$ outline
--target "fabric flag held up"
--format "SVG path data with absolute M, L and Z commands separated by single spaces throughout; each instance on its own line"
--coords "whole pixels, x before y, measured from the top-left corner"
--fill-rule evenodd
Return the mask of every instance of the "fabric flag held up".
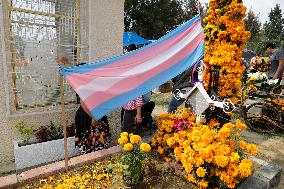
M 204 55 L 204 36 L 200 16 L 196 16 L 156 41 L 142 48 L 120 56 L 98 62 L 92 62 L 87 64 L 60 69 L 60 73 L 64 76 L 67 81 L 80 97 L 95 118 L 98 119 L 110 112 L 124 105 L 130 101 L 144 94 L 157 87 L 191 67 L 201 59 Z

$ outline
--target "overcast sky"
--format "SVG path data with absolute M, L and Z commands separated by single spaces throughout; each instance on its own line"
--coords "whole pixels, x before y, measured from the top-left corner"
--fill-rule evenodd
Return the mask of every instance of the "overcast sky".
M 249 11 L 250 7 L 256 14 L 259 14 L 259 18 L 261 22 L 261 23 L 265 23 L 265 21 L 268 21 L 268 15 L 272 8 L 274 8 L 277 3 L 280 4 L 280 8 L 282 9 L 282 14 L 284 18 L 284 0 L 243 0 L 244 4 L 247 8 Z M 209 0 L 198 0 L 202 3 L 209 3 Z

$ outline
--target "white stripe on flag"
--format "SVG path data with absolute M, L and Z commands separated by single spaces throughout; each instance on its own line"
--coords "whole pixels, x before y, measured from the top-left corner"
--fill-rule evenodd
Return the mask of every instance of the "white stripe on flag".
M 123 73 L 119 76 L 111 77 L 106 77 L 102 76 L 93 80 L 87 84 L 81 86 L 77 88 L 78 93 L 81 97 L 83 101 L 84 100 L 88 97 L 92 95 L 94 93 L 98 91 L 105 91 L 107 90 L 120 81 L 124 79 L 128 76 L 129 76 L 142 73 L 150 70 L 160 65 L 172 57 L 177 53 L 195 38 L 204 30 L 201 26 L 202 25 L 198 25 L 179 42 L 160 54 L 159 53 L 156 57 L 149 60 Z
M 167 50 L 146 62 L 137 66 L 130 70 L 125 72 L 126 73 L 121 74 L 121 76 L 129 76 L 141 73 L 146 72 L 158 66 L 172 57 L 176 54 L 189 43 L 201 33 L 203 29 L 202 29 L 201 25 L 197 25 L 187 36 L 178 43 Z

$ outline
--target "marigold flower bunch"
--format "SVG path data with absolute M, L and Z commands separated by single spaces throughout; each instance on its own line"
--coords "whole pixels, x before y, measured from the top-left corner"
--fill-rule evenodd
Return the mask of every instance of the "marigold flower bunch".
M 173 129 L 170 134 L 164 129 L 168 126 L 163 125 L 163 119 L 171 120 L 172 124 L 179 119 L 181 114 L 175 114 L 171 116 L 167 114 L 162 114 L 158 119 L 160 124 L 156 135 L 152 138 L 152 143 L 160 154 L 167 158 L 171 158 L 177 162 L 181 163 L 184 168 L 185 174 L 189 182 L 193 182 L 200 188 L 209 188 L 214 186 L 220 181 L 227 185 L 229 188 L 233 188 L 241 181 L 252 174 L 253 168 L 253 163 L 245 155 L 257 155 L 258 151 L 257 146 L 253 144 L 250 144 L 240 139 L 239 131 L 247 129 L 247 126 L 238 119 L 233 123 L 229 122 L 221 126 L 217 121 L 213 119 L 207 124 L 198 124 L 192 120 L 188 120 L 189 128 L 183 130 Z M 161 138 L 159 142 L 157 138 Z M 188 111 L 185 108 L 184 111 Z
M 167 139 L 169 141 L 174 140 L 174 144 L 170 145 L 175 146 L 174 155 L 176 160 L 181 162 L 185 169 L 190 181 L 197 184 L 201 188 L 206 188 L 204 183 L 207 182 L 207 186 L 212 178 L 217 177 L 230 188 L 234 188 L 240 181 L 252 174 L 253 164 L 248 158 L 243 158 L 245 154 L 257 155 L 258 151 L 256 145 L 247 143 L 243 141 L 238 142 L 238 135 L 233 134 L 238 130 L 242 130 L 246 129 L 246 125 L 237 120 L 235 124 L 231 123 L 226 124 L 218 130 L 208 127 L 210 126 L 204 125 L 194 127 L 189 131 L 175 133 L 175 137 Z M 183 141 L 179 139 L 183 137 Z
M 127 152 L 130 152 L 134 150 L 135 149 L 135 145 L 137 145 L 137 150 L 138 148 L 138 146 L 141 141 L 141 137 L 139 135 L 135 135 L 131 133 L 130 134 L 126 132 L 122 132 L 120 135 L 120 139 L 119 137 L 118 142 L 121 145 L 123 145 L 123 150 Z M 141 152 L 149 152 L 151 150 L 151 146 L 149 144 L 142 142 L 144 143 L 141 143 L 139 148 Z
M 150 152 L 151 151 L 151 147 L 148 143 L 142 142 L 142 140 L 140 136 L 139 135 L 135 135 L 131 133 L 130 134 L 126 132 L 122 132 L 118 141 L 119 144 L 122 145 L 122 149 L 126 152 L 121 155 L 121 162 L 124 166 L 124 172 L 123 172 L 126 179 L 131 183 L 138 183 L 142 177 L 143 175 L 144 161 L 147 155 L 146 153 Z
M 239 91 L 242 85 L 241 81 L 243 72 L 245 69 L 242 59 L 242 52 L 245 47 L 246 41 L 250 38 L 250 33 L 245 30 L 245 26 L 243 19 L 245 15 L 246 9 L 243 5 L 242 1 L 236 0 L 210 0 L 208 14 L 203 20 L 206 24 L 205 31 L 205 51 L 204 61 L 206 65 L 206 69 L 204 75 L 205 87 L 207 90 L 209 86 L 210 76 L 209 70 L 213 68 L 219 68 L 220 74 L 218 82 L 219 87 L 218 94 L 221 98 L 230 98 L 235 101 L 239 98 Z
M 184 108 L 182 109 L 178 109 L 175 114 L 163 113 L 159 116 L 157 120 L 158 130 L 155 134 L 151 141 L 151 146 L 155 148 L 159 154 L 163 155 L 165 160 L 171 161 L 171 158 L 167 156 L 171 153 L 172 153 L 173 147 L 171 144 L 172 140 L 168 141 L 169 138 L 173 137 L 176 132 L 177 134 L 177 131 L 181 131 L 190 129 L 192 126 L 196 125 L 195 120 L 196 120 L 196 116 L 191 112 L 189 108 Z

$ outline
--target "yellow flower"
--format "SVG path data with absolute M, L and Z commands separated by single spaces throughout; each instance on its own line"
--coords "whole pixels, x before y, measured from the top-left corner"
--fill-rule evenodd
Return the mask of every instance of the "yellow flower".
M 238 162 L 240 158 L 237 152 L 233 152 L 230 157 L 230 161 L 233 162 Z
M 53 182 L 55 178 L 54 176 L 50 176 L 49 179 L 50 182 Z
M 130 143 L 128 143 L 124 145 L 123 150 L 127 151 L 128 152 L 132 151 L 133 149 L 133 145 Z
M 169 138 L 165 141 L 167 141 L 167 145 L 171 148 L 174 146 L 175 142 L 175 141 L 174 137 L 170 137 L 172 138 Z
M 48 181 L 45 179 L 40 179 L 40 184 L 46 183 Z
M 128 138 L 124 136 L 122 136 L 122 137 L 118 139 L 118 143 L 121 145 L 122 144 L 126 144 L 128 142 Z
M 120 135 L 120 137 L 128 137 L 128 133 L 126 132 L 122 132 Z
M 196 172 L 197 176 L 200 177 L 204 177 L 206 174 L 206 169 L 202 168 L 204 167 L 199 167 Z
M 130 141 L 132 144 L 136 144 L 140 142 L 141 141 L 141 137 L 138 135 L 133 135 L 130 137 Z
M 151 146 L 147 143 L 143 143 L 140 145 L 140 149 L 142 152 L 146 152 L 146 153 L 150 151 L 151 150 Z

